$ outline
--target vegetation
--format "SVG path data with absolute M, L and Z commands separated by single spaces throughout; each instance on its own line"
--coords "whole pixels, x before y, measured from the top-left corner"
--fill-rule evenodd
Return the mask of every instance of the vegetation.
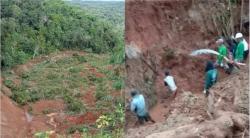
M 43 99 L 63 99 L 67 106 L 67 113 L 74 114 L 84 113 L 88 111 L 106 111 L 108 112 L 102 115 L 109 118 L 107 126 L 102 126 L 102 134 L 113 135 L 111 130 L 117 131 L 123 127 L 124 119 L 123 109 L 124 105 L 124 101 L 121 96 L 120 92 L 124 86 L 123 77 L 123 70 L 117 72 L 109 61 L 111 57 L 106 54 L 98 54 L 87 53 L 83 55 L 72 54 L 76 56 L 68 57 L 62 57 L 55 61 L 51 58 L 49 58 L 40 63 L 35 65 L 29 70 L 21 75 L 19 85 L 14 83 L 14 81 L 17 77 L 15 73 L 7 72 L 9 71 L 3 72 L 3 76 L 5 79 L 4 84 L 12 90 L 12 99 L 21 105 L 23 105 Z M 89 130 L 98 128 L 100 122 L 98 120 L 95 126 L 89 126 L 83 125 L 70 127 L 67 133 L 72 133 L 75 131 L 84 132 Z M 96 100 L 95 109 L 87 106 L 82 97 L 91 91 Z M 109 112 L 111 108 L 115 112 Z M 44 111 L 44 115 L 50 111 Z M 91 87 L 96 88 L 92 91 Z M 81 60 L 84 56 L 84 62 Z
M 77 5 L 85 11 L 88 11 L 89 14 L 94 15 L 100 19 L 107 20 L 117 27 L 125 28 L 124 27 L 124 23 L 125 18 L 124 13 L 125 9 L 125 5 L 124 1 L 110 1 L 106 2 L 100 1 L 85 1 L 77 0 L 73 0 L 68 2 L 74 5 Z
M 62 99 L 66 105 L 65 113 L 69 115 L 76 115 L 83 114 L 87 112 L 101 112 L 100 118 L 93 124 L 83 124 L 70 127 L 67 131 L 69 135 L 77 131 L 81 133 L 84 137 L 122 137 L 122 130 L 124 122 L 124 100 L 121 93 L 124 86 L 124 67 L 122 66 L 125 60 L 123 34 L 124 36 L 124 2 L 101 3 L 91 2 L 81 3 L 80 7 L 73 3 L 67 3 L 61 0 L 42 0 L 38 1 L 32 0 L 3 0 L 1 4 L 1 23 L 2 27 L 1 34 L 1 59 L 3 82 L 12 92 L 11 98 L 20 105 L 26 105 L 41 100 L 47 100 Z M 31 67 L 19 74 L 14 71 L 15 65 L 24 64 L 30 59 L 34 59 L 38 56 L 44 58 L 44 60 L 40 60 Z M 46 132 L 39 132 L 34 135 L 36 137 L 49 137 L 50 133 Z M 66 56 L 59 56 L 59 51 L 76 51 Z M 85 100 L 89 98 L 93 98 L 94 105 L 90 106 Z M 103 121 L 102 117 L 108 118 L 107 125 L 99 125 Z M 54 111 L 46 108 L 41 114 L 48 114 Z M 29 105 L 29 111 L 33 110 Z M 89 134 L 94 131 L 96 134 Z
M 103 53 L 110 52 L 123 46 L 123 38 L 122 36 L 123 30 L 118 30 L 114 28 L 112 22 L 109 22 L 102 20 L 95 16 L 85 12 L 78 7 L 71 6 L 59 0 L 42 0 L 38 1 L 30 0 L 2 0 L 1 17 L 1 48 L 2 52 L 1 57 L 1 64 L 3 68 L 11 67 L 17 64 L 21 64 L 25 62 L 29 59 L 41 54 L 47 54 L 56 50 L 71 49 L 75 49 L 84 50 L 96 53 Z

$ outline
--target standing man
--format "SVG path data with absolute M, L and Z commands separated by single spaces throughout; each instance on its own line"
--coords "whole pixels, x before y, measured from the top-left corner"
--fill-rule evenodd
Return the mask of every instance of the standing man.
M 136 90 L 132 90 L 131 93 L 132 100 L 130 104 L 131 107 L 130 108 L 132 112 L 136 113 L 138 120 L 136 123 L 136 125 L 138 121 L 140 124 L 144 124 L 144 121 L 148 122 L 149 121 L 153 122 L 154 124 L 155 122 L 150 116 L 146 108 L 145 99 L 144 101 L 144 96 L 141 94 Z
M 243 56 L 245 57 L 243 57 L 245 61 L 247 59 L 249 52 L 249 47 L 247 42 L 243 37 L 244 50 L 244 55 Z
M 224 61 L 224 55 L 226 58 L 227 54 L 227 49 L 225 45 L 224 46 L 224 41 L 221 37 L 220 39 L 215 42 L 219 45 L 218 48 L 218 53 L 221 54 L 217 56 L 217 60 L 216 64 L 220 66 L 221 67 L 225 67 L 226 65 L 226 63 L 222 61 Z
M 233 59 L 234 58 L 237 45 L 236 41 L 235 41 L 233 36 L 230 38 L 226 40 L 228 41 L 226 41 L 228 45 L 229 53 L 228 51 L 229 58 Z
M 164 82 L 165 86 L 167 86 L 170 90 L 172 93 L 173 95 L 174 93 L 174 99 L 176 97 L 177 93 L 177 87 L 174 80 L 173 75 L 172 77 L 168 71 L 166 71 L 165 74 Z
M 242 33 L 237 33 L 235 37 L 236 40 L 238 44 L 237 43 L 237 47 L 235 53 L 235 59 L 233 59 L 237 62 L 242 62 L 244 57 L 244 48 L 243 37 Z
M 209 94 L 209 90 L 208 92 L 209 88 L 210 88 L 216 83 L 218 74 L 217 70 L 214 66 L 212 61 L 208 61 L 206 66 L 205 73 L 206 71 L 205 80 L 205 86 L 204 91 L 203 91 L 206 96 L 210 95 Z

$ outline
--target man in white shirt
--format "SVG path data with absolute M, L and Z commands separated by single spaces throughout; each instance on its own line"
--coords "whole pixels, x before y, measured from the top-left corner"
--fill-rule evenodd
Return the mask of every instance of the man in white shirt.
M 173 95 L 174 93 L 174 99 L 176 97 L 177 91 L 177 87 L 174 80 L 173 76 L 170 75 L 168 71 L 166 71 L 165 74 L 166 78 L 165 76 L 164 81 L 165 86 L 167 86 L 170 90 L 172 93 Z

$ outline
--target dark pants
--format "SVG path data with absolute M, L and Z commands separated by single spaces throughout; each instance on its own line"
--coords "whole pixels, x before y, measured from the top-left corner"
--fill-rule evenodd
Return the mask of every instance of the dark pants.
M 226 69 L 226 73 L 229 74 L 231 74 L 233 70 L 234 67 L 233 64 L 229 63 L 226 64 L 228 64 L 228 68 Z
M 244 52 L 244 60 L 246 60 L 248 56 L 249 52 L 249 50 L 245 51 Z
M 140 124 L 143 124 L 145 120 L 146 122 L 150 121 L 154 123 L 156 122 L 151 118 L 152 117 L 148 114 L 150 113 L 146 113 L 146 115 L 144 116 L 139 116 L 137 115 L 138 120 Z

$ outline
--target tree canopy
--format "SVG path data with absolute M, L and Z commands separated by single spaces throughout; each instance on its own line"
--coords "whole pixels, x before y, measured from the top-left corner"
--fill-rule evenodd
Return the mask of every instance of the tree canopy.
M 95 16 L 90 14 L 78 7 L 67 4 L 63 1 L 59 0 L 41 0 L 37 1 L 33 0 L 2 0 L 1 17 L 1 27 L 2 25 L 1 33 L 1 64 L 3 68 L 11 67 L 17 64 L 21 64 L 29 59 L 38 55 L 45 54 L 58 50 L 70 49 L 90 51 L 96 53 L 103 53 L 113 51 L 117 47 L 123 45 L 123 39 L 121 33 L 114 28 L 112 23 L 102 20 Z

